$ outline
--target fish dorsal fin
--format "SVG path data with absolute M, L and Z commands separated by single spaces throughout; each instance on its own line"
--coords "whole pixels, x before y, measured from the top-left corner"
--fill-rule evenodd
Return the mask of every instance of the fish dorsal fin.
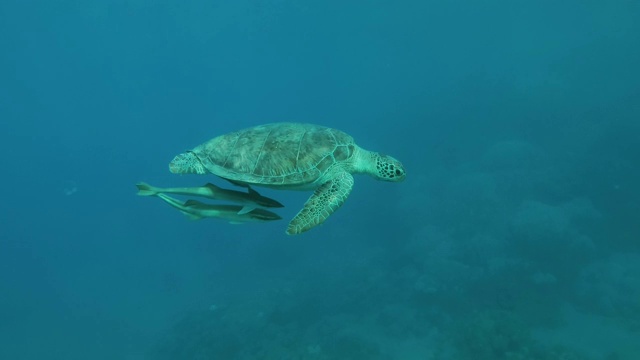
M 200 206 L 205 205 L 205 204 L 199 201 L 191 199 L 188 199 L 184 204 L 184 206 L 189 207 Z
M 217 186 L 211 183 L 208 183 L 203 186 L 206 187 L 212 190 L 212 191 L 216 191 L 220 190 L 220 187 Z
M 248 189 L 248 193 L 253 196 L 261 196 L 257 191 L 250 187 Z
M 225 178 L 225 180 L 226 180 L 236 186 L 247 188 L 251 188 L 249 187 L 251 186 L 245 183 Z
M 238 214 L 241 215 L 246 214 L 256 209 L 256 206 L 252 205 L 244 205 L 238 212 Z

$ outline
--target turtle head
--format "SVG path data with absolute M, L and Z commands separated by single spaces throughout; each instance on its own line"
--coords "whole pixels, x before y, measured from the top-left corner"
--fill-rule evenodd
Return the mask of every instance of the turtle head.
M 170 162 L 169 167 L 171 173 L 178 174 L 204 174 L 208 172 L 205 167 L 193 151 L 187 151 L 178 155 Z
M 378 153 L 374 155 L 375 165 L 374 175 L 377 179 L 385 181 L 399 182 L 405 180 L 406 172 L 401 162 L 394 158 L 390 156 Z

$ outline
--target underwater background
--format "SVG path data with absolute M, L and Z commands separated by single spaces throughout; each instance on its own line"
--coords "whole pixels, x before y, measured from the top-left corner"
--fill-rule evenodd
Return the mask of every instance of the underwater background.
M 590 359 L 617 360 L 640 359 L 640 4 L 634 0 L 596 1 L 451 0 L 447 1 L 330 1 L 4 0 L 0 4 L 0 185 L 0 359 L 401 359 Z M 337 128 L 351 134 L 360 146 L 401 159 L 408 173 L 403 183 L 384 183 L 359 175 L 347 203 L 322 225 L 296 237 L 283 233 L 310 193 L 257 189 L 287 206 L 278 212 L 284 220 L 235 226 L 220 220 L 191 221 L 159 200 L 136 196 L 135 184 L 142 180 L 158 186 L 199 186 L 207 182 L 233 187 L 215 176 L 172 175 L 167 166 L 172 157 L 217 135 L 260 124 L 281 121 L 309 122 Z

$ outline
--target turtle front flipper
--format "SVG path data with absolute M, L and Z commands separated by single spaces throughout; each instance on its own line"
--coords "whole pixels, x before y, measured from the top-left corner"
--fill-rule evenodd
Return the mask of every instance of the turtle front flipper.
M 290 235 L 299 234 L 308 230 L 323 222 L 344 203 L 351 191 L 354 183 L 354 178 L 350 173 L 343 171 L 335 176 L 334 178 L 318 187 L 312 196 L 308 199 L 303 208 L 291 221 L 288 226 L 286 233 Z

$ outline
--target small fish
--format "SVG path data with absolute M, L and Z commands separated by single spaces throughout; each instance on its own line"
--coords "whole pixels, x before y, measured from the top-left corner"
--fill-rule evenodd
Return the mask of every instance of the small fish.
M 247 192 L 224 189 L 213 184 L 209 183 L 201 187 L 177 188 L 159 188 L 142 182 L 135 185 L 138 187 L 138 195 L 145 196 L 153 196 L 161 193 L 168 194 L 172 194 L 198 196 L 218 200 L 229 201 L 242 204 L 238 213 L 241 215 L 250 212 L 255 209 L 263 207 L 284 207 L 281 203 L 273 199 L 261 195 L 256 191 L 249 187 Z
M 243 207 L 239 205 L 215 205 L 203 203 L 195 200 L 188 200 L 184 203 L 177 199 L 171 197 L 162 193 L 157 193 L 155 195 L 183 213 L 192 220 L 199 220 L 205 218 L 218 218 L 227 220 L 231 223 L 236 224 L 251 222 L 264 222 L 282 219 L 279 215 L 261 208 L 254 209 L 246 213 L 240 214 L 239 212 Z

